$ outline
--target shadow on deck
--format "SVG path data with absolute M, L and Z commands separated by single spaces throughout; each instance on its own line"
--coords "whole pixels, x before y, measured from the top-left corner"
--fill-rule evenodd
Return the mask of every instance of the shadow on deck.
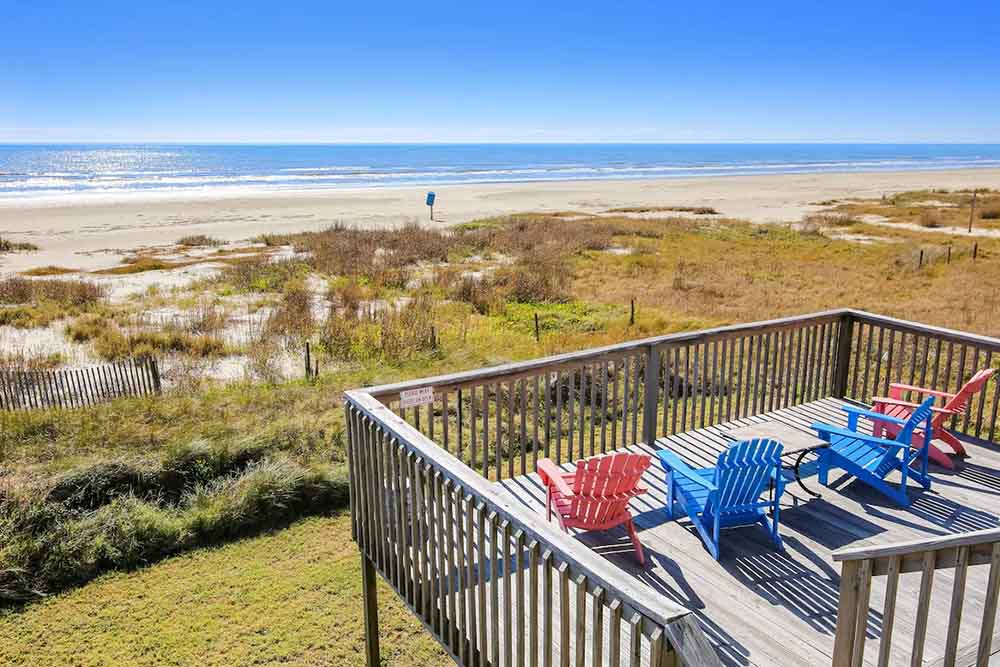
M 639 568 L 624 530 L 578 534 L 580 540 L 630 576 L 648 585 L 650 595 L 661 595 L 694 611 L 724 663 L 732 665 L 830 664 L 837 614 L 840 566 L 832 561 L 832 553 L 845 546 L 872 545 L 1000 527 L 1000 450 L 970 444 L 969 457 L 950 472 L 932 465 L 933 485 L 929 492 L 911 485 L 912 506 L 902 509 L 864 485 L 834 476 L 828 489 L 821 489 L 813 476 L 806 484 L 822 492 L 822 499 L 811 498 L 795 485 L 788 485 L 782 502 L 781 529 L 785 552 L 775 552 L 767 535 L 759 526 L 724 531 L 720 562 L 713 561 L 687 519 L 671 520 L 665 510 L 665 475 L 658 465 L 651 466 L 643 480 L 651 492 L 633 501 L 633 510 L 647 556 L 647 567 Z M 747 419 L 663 438 L 652 448 L 642 444 L 631 449 L 648 452 L 666 446 L 697 468 L 714 464 L 717 454 L 732 443 L 723 434 L 728 428 L 766 420 L 778 420 L 806 432 L 813 421 L 846 424 L 839 399 L 825 399 Z M 936 574 L 924 664 L 938 664 L 943 657 L 953 571 L 944 569 Z M 919 573 L 901 575 L 893 644 L 902 647 L 890 664 L 905 664 L 913 633 Z M 530 474 L 497 483 L 517 500 L 543 517 L 545 492 L 536 474 Z M 964 611 L 970 620 L 982 617 L 986 572 L 980 567 L 969 572 Z M 885 580 L 873 579 L 867 636 L 880 638 Z M 979 623 L 966 623 L 961 630 L 960 647 L 976 643 Z M 877 642 L 869 642 L 865 658 L 874 664 Z

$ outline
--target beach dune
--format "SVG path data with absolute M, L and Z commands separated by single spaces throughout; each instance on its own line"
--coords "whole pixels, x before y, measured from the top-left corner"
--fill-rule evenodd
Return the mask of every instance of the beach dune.
M 227 193 L 223 191 L 175 194 L 126 193 L 112 199 L 96 196 L 71 199 L 7 200 L 0 203 L 0 237 L 37 244 L 39 252 L 0 255 L 0 275 L 48 265 L 88 270 L 116 265 L 123 255 L 142 247 L 170 245 L 185 235 L 204 234 L 228 241 L 242 240 L 264 233 L 283 233 L 321 229 L 336 223 L 368 227 L 397 226 L 409 223 L 445 226 L 481 218 L 527 211 L 576 211 L 593 214 L 624 206 L 712 206 L 722 215 L 761 223 L 798 221 L 826 200 L 878 196 L 908 190 L 935 188 L 1000 188 L 1000 168 L 935 171 L 828 173 L 712 177 L 677 179 L 601 180 L 354 189 Z M 435 221 L 430 222 L 424 196 L 432 188 L 437 194 Z

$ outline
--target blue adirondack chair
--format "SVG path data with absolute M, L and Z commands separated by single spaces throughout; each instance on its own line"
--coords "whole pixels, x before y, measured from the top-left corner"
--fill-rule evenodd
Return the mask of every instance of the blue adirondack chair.
M 767 530 L 777 549 L 784 548 L 779 534 L 779 501 L 785 486 L 781 468 L 782 443 L 769 439 L 753 439 L 737 443 L 719 455 L 716 466 L 711 468 L 693 469 L 668 449 L 655 452 L 667 474 L 667 510 L 673 519 L 676 502 L 684 509 L 713 557 L 719 559 L 720 529 L 761 523 Z M 774 485 L 773 499 L 762 500 L 765 490 L 772 481 Z
M 830 443 L 830 447 L 819 451 L 818 474 L 820 483 L 827 487 L 831 468 L 840 468 L 903 506 L 909 506 L 910 500 L 907 491 L 907 480 L 911 477 L 929 489 L 932 483 L 928 473 L 929 453 L 932 435 L 932 407 L 935 401 L 933 396 L 925 401 L 905 420 L 851 406 L 844 406 L 843 410 L 848 413 L 848 429 L 815 422 L 812 427 L 820 437 Z M 858 432 L 859 417 L 865 417 L 873 421 L 893 424 L 901 428 L 894 441 Z M 900 471 L 901 481 L 897 487 L 884 479 L 895 470 Z M 918 446 L 912 439 L 916 428 L 922 429 L 917 438 Z

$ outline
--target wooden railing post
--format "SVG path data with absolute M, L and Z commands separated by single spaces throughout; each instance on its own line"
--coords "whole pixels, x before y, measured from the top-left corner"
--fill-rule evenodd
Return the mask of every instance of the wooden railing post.
M 375 569 L 374 565 L 367 555 L 361 551 L 365 640 L 366 650 L 366 667 L 380 667 L 380 653 L 378 631 L 378 606 Z
M 657 415 L 659 404 L 659 382 L 661 363 L 661 353 L 658 347 L 654 345 L 650 345 L 647 352 L 644 379 L 643 428 L 642 434 L 643 440 L 646 444 L 652 445 L 656 438 Z
M 854 316 L 850 313 L 843 313 L 839 325 L 836 358 L 836 363 L 833 390 L 833 396 L 840 398 L 846 397 L 849 378 L 850 356 L 852 345 L 854 321 Z
M 861 578 L 861 561 L 844 561 L 842 568 L 839 595 L 839 602 L 836 623 L 836 630 L 832 662 L 832 667 L 849 667 L 853 664 L 855 631 L 857 622 L 858 607 Z

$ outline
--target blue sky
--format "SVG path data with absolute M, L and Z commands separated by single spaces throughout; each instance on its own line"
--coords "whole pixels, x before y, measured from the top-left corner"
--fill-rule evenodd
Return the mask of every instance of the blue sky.
M 8 2 L 3 5 L 0 51 L 0 141 L 853 141 L 1000 141 L 1000 4 L 995 1 L 939 2 L 587 2 L 277 2 Z

